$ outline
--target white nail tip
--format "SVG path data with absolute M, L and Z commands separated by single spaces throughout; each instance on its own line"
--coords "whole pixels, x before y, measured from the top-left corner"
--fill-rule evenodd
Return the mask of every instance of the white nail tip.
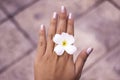
M 53 14 L 53 15 L 54 20 L 57 16 L 57 13 L 55 11 Z
M 69 19 L 73 18 L 72 17 L 72 13 L 69 13 Z
M 86 52 L 88 53 L 86 54 L 90 54 L 92 52 L 93 48 L 88 48 Z
M 65 7 L 63 6 L 61 6 L 61 12 L 65 12 Z
M 44 27 L 43 23 L 40 28 L 42 31 Z

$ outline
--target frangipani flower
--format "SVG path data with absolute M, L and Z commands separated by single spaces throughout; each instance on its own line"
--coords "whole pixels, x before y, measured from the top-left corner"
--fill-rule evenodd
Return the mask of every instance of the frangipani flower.
M 77 49 L 73 44 L 75 40 L 73 36 L 68 34 L 69 33 L 64 33 L 64 32 L 60 35 L 61 34 L 56 34 L 53 39 L 53 41 L 57 44 L 55 48 L 54 47 L 54 51 L 55 51 L 57 55 L 62 55 L 64 52 L 65 51 L 69 54 L 73 54 Z

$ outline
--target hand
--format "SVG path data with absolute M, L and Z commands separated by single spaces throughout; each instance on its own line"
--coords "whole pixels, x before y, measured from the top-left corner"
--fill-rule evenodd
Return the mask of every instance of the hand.
M 55 45 L 53 41 L 53 36 L 57 33 L 59 34 L 63 32 L 70 33 L 68 34 L 74 35 L 74 22 L 71 12 L 67 17 L 67 12 L 65 7 L 63 6 L 62 5 L 61 10 L 58 15 L 55 11 L 52 18 L 53 19 L 51 19 L 49 28 L 47 37 L 46 39 L 46 35 L 45 26 L 43 25 L 41 26 L 40 33 L 40 37 L 38 45 L 37 55 L 36 55 L 34 67 L 35 73 L 35 80 L 79 80 L 85 62 L 88 56 L 92 51 L 94 49 L 90 48 L 82 50 L 74 64 L 73 59 L 73 55 L 70 55 L 65 52 L 64 53 L 63 55 L 59 56 L 55 54 L 54 49 Z

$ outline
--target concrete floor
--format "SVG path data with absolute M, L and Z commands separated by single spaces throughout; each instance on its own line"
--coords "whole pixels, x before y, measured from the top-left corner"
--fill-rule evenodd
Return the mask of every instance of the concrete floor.
M 75 20 L 75 34 L 76 42 L 75 44 L 78 48 L 78 52 L 74 55 L 75 59 L 76 57 L 81 50 L 81 49 L 86 48 L 90 46 L 94 47 L 94 51 L 93 52 L 89 57 L 85 65 L 82 76 L 80 80 L 120 80 L 120 36 L 120 0 L 76 0 L 72 1 L 68 0 L 36 0 L 0 0 L 0 80 L 34 80 L 33 67 L 33 63 L 37 45 L 38 39 L 38 32 L 40 25 L 40 24 L 44 24 L 47 26 L 49 25 L 49 21 L 51 16 L 54 11 L 58 11 L 59 10 L 61 5 L 64 5 L 68 10 L 68 12 L 72 12 L 74 16 Z

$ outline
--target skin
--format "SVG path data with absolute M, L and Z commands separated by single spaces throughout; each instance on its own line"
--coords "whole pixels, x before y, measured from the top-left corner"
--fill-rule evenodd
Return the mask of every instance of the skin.
M 35 59 L 34 68 L 35 80 L 79 80 L 79 79 L 81 76 L 81 74 L 84 64 L 85 63 L 88 56 L 87 51 L 86 53 L 86 49 L 82 50 L 79 55 L 75 62 L 73 62 L 73 55 L 70 55 L 65 52 L 64 53 L 62 56 L 59 56 L 55 54 L 54 49 L 55 45 L 52 39 L 53 39 L 53 36 L 57 33 L 65 32 L 70 34 L 73 35 L 74 35 L 74 22 L 73 18 L 69 19 L 68 18 L 66 7 L 64 12 L 61 12 L 61 11 L 57 14 L 56 18 L 51 18 L 47 36 L 46 35 L 45 27 L 44 26 L 41 30 L 40 28 L 40 37 L 38 45 L 37 53 Z

